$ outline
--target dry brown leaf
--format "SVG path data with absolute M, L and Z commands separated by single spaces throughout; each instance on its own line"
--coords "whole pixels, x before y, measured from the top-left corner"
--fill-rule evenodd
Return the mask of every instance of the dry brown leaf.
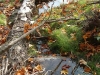
M 34 58 L 29 58 L 28 60 L 29 62 L 33 62 L 34 60 Z
M 26 67 L 22 67 L 20 70 L 16 71 L 14 75 L 25 75 L 26 71 L 27 71 Z
M 40 64 L 36 66 L 35 69 L 39 71 L 42 71 L 43 69 L 41 65 Z
M 98 62 L 96 65 L 97 68 L 100 68 L 100 64 Z
M 8 56 L 2 56 L 3 60 L 4 59 Z
M 86 48 L 86 44 L 84 43 L 80 43 L 80 48 L 79 46 L 80 50 L 84 50 Z
M 91 68 L 87 66 L 84 67 L 84 72 L 86 72 L 90 73 L 91 72 Z
M 64 74 L 62 75 L 67 75 L 68 74 L 68 70 L 62 70 L 61 73 L 61 75 Z
M 87 62 L 85 60 L 81 59 L 80 61 L 79 59 L 79 64 L 87 65 Z

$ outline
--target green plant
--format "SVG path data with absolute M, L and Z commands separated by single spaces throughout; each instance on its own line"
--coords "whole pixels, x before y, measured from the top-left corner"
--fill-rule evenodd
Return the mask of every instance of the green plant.
M 36 56 L 37 54 L 35 45 L 28 44 L 32 46 L 30 48 L 29 46 L 28 53 L 31 57 L 32 56 Z
M 71 26 L 69 26 L 69 27 L 65 25 L 65 26 L 62 27 L 62 28 L 54 30 L 51 35 L 51 37 L 56 41 L 54 42 L 50 45 L 51 50 L 55 51 L 56 49 L 56 52 L 68 52 L 66 51 L 70 52 L 70 51 L 74 52 L 79 49 L 79 43 L 82 38 L 81 28 L 75 25 Z
M 79 0 L 78 3 L 78 4 L 82 5 L 87 3 L 85 2 L 88 0 Z
M 91 67 L 92 71 L 97 73 L 97 75 L 100 75 L 100 68 L 96 67 L 96 64 L 99 63 L 100 59 L 100 53 L 93 55 L 91 61 L 88 62 L 88 65 Z

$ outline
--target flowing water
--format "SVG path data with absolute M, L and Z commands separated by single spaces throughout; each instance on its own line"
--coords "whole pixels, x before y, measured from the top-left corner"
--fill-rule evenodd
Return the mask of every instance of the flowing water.
M 64 58 L 66 57 L 54 56 L 56 57 L 52 56 L 43 56 L 41 57 L 37 57 L 37 59 L 40 63 L 45 69 L 45 72 L 47 72 L 46 75 L 51 75 L 51 74 L 53 70 L 54 72 L 53 75 L 61 75 L 61 73 L 60 73 L 62 69 L 62 66 L 65 65 L 69 65 L 70 67 L 68 70 L 68 75 L 72 75 L 72 72 L 75 66 L 77 65 L 76 62 L 72 61 L 69 57 Z M 83 73 L 84 71 L 82 67 L 78 66 L 78 69 L 77 67 L 74 73 L 74 75 L 91 75 L 93 74 L 87 73 Z M 59 63 L 60 61 L 61 63 L 62 58 L 66 59 L 66 61 L 62 61 L 62 62 L 56 70 L 54 71 L 54 70 L 57 66 Z
M 67 69 L 68 71 L 68 75 L 93 75 L 90 73 L 85 73 L 82 67 L 78 66 L 79 67 L 75 68 L 77 65 L 77 63 L 69 58 L 70 57 L 63 57 L 58 55 L 58 56 L 47 55 L 47 56 L 36 57 L 36 60 L 40 62 L 39 63 L 45 68 L 45 75 L 56 75 L 61 75 L 62 66 L 64 65 L 68 65 L 71 67 Z M 41 51 L 42 44 L 44 44 L 42 40 L 38 40 L 37 43 L 37 50 L 40 51 Z M 60 62 L 61 62 L 60 66 L 59 64 L 59 66 L 55 71 L 55 69 Z M 63 59 L 67 60 L 66 61 L 62 61 L 62 62 L 60 61 Z M 44 47 L 42 51 L 46 49 Z M 54 71 L 54 73 L 52 74 L 52 71 Z M 74 70 L 74 73 L 71 72 Z

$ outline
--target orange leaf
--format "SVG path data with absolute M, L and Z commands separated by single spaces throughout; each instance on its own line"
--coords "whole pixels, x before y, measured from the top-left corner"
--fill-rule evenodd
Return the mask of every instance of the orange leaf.
M 48 12 L 47 11 L 46 16 L 49 16 L 51 14 Z
M 6 38 L 4 38 L 6 37 L 2 38 L 2 43 L 5 43 L 6 42 Z
M 80 50 L 84 50 L 86 48 L 86 44 L 82 43 L 80 45 Z
M 53 31 L 49 28 L 48 31 L 49 34 Z
M 29 23 L 25 23 L 24 26 L 24 33 L 28 32 L 28 31 L 30 28 L 30 24 Z M 29 40 L 30 39 L 30 35 L 26 36 L 27 39 Z
M 26 36 L 27 39 L 29 40 L 30 39 L 30 35 Z
M 68 70 L 67 69 L 65 70 L 61 70 L 61 75 L 68 75 Z
M 24 66 L 23 68 L 22 68 L 14 73 L 16 74 L 14 75 L 25 75 L 26 69 Z
M 87 32 L 83 35 L 84 40 L 85 39 L 86 39 L 92 36 L 90 35 L 92 34 L 91 31 L 89 31 Z
M 37 22 L 41 22 L 41 19 L 37 19 Z
M 32 57 L 28 59 L 29 62 L 33 62 L 34 61 L 34 57 L 33 59 Z
M 0 14 L 2 14 L 2 11 L 0 11 Z
M 87 66 L 84 67 L 84 72 L 86 72 L 90 73 L 91 72 L 91 68 Z
M 42 13 L 41 14 L 40 16 L 44 16 L 46 14 Z
M 35 27 L 38 26 L 38 23 L 34 23 L 32 26 L 33 29 Z
M 30 28 L 30 24 L 29 23 L 25 23 L 24 26 L 24 33 L 28 32 L 28 31 Z
M 39 71 L 43 70 L 42 66 L 40 64 L 36 66 L 35 69 Z

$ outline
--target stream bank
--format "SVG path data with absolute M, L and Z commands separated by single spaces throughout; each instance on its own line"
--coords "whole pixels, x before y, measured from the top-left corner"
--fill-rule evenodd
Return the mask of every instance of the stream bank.
M 76 60 L 73 60 L 70 58 L 73 56 L 69 57 L 71 56 L 63 57 L 65 56 L 60 56 L 60 54 L 54 54 L 50 53 L 52 54 L 48 54 L 46 53 L 50 51 L 50 50 L 47 44 L 46 43 L 47 40 L 43 40 L 43 38 L 37 38 L 36 43 L 36 47 L 37 49 L 35 50 L 41 53 L 36 55 L 38 56 L 34 57 L 34 58 L 44 69 L 43 68 L 44 72 L 43 71 L 44 74 L 42 75 L 65 75 L 67 74 L 61 74 L 61 73 L 63 66 L 66 66 L 66 64 L 68 68 L 66 68 L 66 73 L 69 73 L 67 75 L 93 75 L 91 73 L 87 72 L 84 71 L 84 68 L 79 66 L 77 61 L 76 63 Z M 77 59 L 76 57 L 75 59 Z M 80 59 L 77 60 L 78 61 Z
M 68 70 L 68 74 L 67 75 L 92 75 L 91 73 L 86 73 L 86 72 L 84 72 L 84 69 L 81 67 L 80 66 L 76 67 L 77 66 L 77 63 L 74 61 L 71 60 L 69 57 L 61 57 L 61 56 L 41 56 L 41 57 L 36 57 L 35 59 L 42 65 L 43 68 L 45 68 L 45 71 L 44 72 L 45 75 L 61 75 L 62 68 L 65 65 L 69 66 L 67 69 Z M 74 71 L 74 74 L 71 73 Z M 56 67 L 58 67 L 56 68 Z M 64 75 L 62 74 L 62 75 Z M 63 60 L 63 61 L 62 60 Z M 62 61 L 62 62 L 61 61 Z M 60 63 L 61 62 L 61 63 Z M 59 63 L 60 63 L 60 64 Z M 59 64 L 59 65 L 58 64 Z M 76 68 L 75 68 L 76 67 Z M 52 73 L 53 72 L 53 73 Z

